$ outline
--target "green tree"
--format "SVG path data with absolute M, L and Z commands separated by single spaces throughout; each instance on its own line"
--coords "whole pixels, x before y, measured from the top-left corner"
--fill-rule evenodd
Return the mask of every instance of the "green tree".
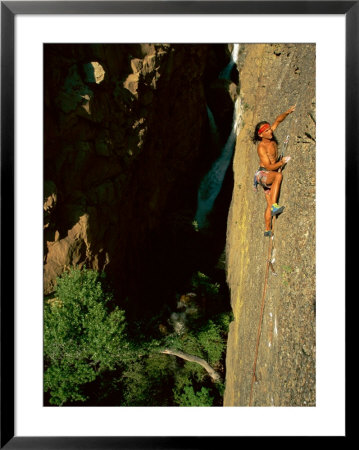
M 93 270 L 72 268 L 57 279 L 56 290 L 56 298 L 44 304 L 44 357 L 45 361 L 44 384 L 44 390 L 50 394 L 50 403 L 54 405 L 62 405 L 66 402 L 84 401 L 88 398 L 83 389 L 84 385 L 95 380 L 102 372 L 113 370 L 131 358 L 130 347 L 126 337 L 125 312 L 116 308 L 109 312 L 108 304 L 112 297 L 103 288 L 103 276 Z
M 185 386 L 181 394 L 175 393 L 175 401 L 181 406 L 213 406 L 213 398 L 210 394 L 209 389 L 202 387 L 200 391 L 195 391 L 192 386 Z

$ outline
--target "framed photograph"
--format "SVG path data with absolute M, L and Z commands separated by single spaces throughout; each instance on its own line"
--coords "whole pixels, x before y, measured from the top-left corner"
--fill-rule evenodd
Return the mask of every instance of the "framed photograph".
M 345 300 L 355 273 L 349 257 L 348 236 L 354 235 L 347 207 L 357 204 L 358 151 L 354 136 L 358 121 L 358 1 L 135 1 L 1 1 L 1 448 L 69 448 L 203 448 L 212 445 L 238 445 L 237 439 L 248 437 L 347 437 L 345 410 Z

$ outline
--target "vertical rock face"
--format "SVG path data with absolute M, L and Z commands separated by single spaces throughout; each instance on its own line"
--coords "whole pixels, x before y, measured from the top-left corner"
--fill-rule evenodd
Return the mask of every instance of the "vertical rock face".
M 193 181 L 201 154 L 201 140 L 206 118 L 206 103 L 204 93 L 203 76 L 208 50 L 207 45 L 171 45 L 165 44 L 99 45 L 46 45 L 44 61 L 44 125 L 45 129 L 44 170 L 45 178 L 44 201 L 45 232 L 44 247 L 44 294 L 52 292 L 56 278 L 68 265 L 79 264 L 99 270 L 105 269 L 111 280 L 124 288 L 124 295 L 144 282 L 147 269 L 153 271 L 155 251 L 151 246 L 151 232 L 157 229 L 172 202 L 178 201 L 179 189 L 184 195 L 196 185 L 197 180 Z
M 259 344 L 252 404 L 256 406 L 315 406 L 315 125 L 315 45 L 253 44 L 246 45 L 240 57 L 241 96 L 243 112 L 243 126 L 237 140 L 234 161 L 234 191 L 228 220 L 227 241 L 227 277 L 231 295 L 231 302 L 235 319 L 231 324 L 227 348 L 225 406 L 248 406 L 250 402 L 252 376 L 268 252 L 269 239 L 263 236 L 265 201 L 263 190 L 259 188 L 257 194 L 253 190 L 253 176 L 258 167 L 257 147 L 251 141 L 256 123 L 263 120 L 273 123 L 276 117 L 287 110 L 292 104 L 297 104 L 296 111 L 280 124 L 275 133 L 281 147 L 288 133 L 289 142 L 286 154 L 293 157 L 283 171 L 283 179 L 279 203 L 285 205 L 284 213 L 279 216 L 275 224 L 274 251 L 276 277 L 269 271 L 268 284 Z

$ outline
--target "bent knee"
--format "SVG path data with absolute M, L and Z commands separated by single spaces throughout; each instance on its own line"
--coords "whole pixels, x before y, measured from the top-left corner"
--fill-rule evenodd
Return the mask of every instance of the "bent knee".
M 267 185 L 271 185 L 273 183 L 280 183 L 282 179 L 282 175 L 281 172 L 277 172 L 273 171 L 268 174 L 266 178 L 266 183 Z

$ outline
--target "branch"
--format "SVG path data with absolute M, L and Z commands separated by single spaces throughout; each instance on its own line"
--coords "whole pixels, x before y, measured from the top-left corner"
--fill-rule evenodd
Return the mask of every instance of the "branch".
M 219 373 L 214 370 L 205 360 L 199 357 L 182 352 L 177 350 L 166 349 L 161 351 L 161 353 L 166 354 L 173 355 L 188 361 L 200 364 L 208 373 L 214 382 L 219 382 L 221 381 L 221 377 Z

